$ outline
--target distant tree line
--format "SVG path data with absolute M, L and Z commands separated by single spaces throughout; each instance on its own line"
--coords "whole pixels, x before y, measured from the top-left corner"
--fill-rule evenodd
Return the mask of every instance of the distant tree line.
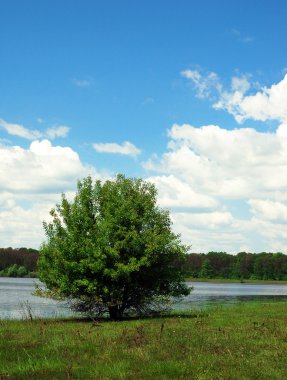
M 220 279 L 243 279 L 266 280 L 287 280 L 287 256 L 282 253 L 268 253 L 264 252 L 260 253 L 251 253 L 241 252 L 236 255 L 232 255 L 224 252 L 210 252 L 206 254 L 197 254 L 193 253 L 188 255 L 187 260 L 187 267 L 190 277 L 195 278 Z
M 236 255 L 232 255 L 225 252 L 210 252 L 206 254 L 200 253 L 201 254 L 193 253 L 187 255 L 186 261 L 186 265 L 189 277 L 196 278 L 219 279 L 243 279 L 266 280 L 287 280 L 287 256 L 282 253 L 251 253 L 241 252 Z M 0 248 L 0 276 L 20 277 L 27 276 L 32 277 L 36 276 L 37 270 L 37 264 L 39 253 L 36 249 L 28 248 L 18 248 L 14 249 L 10 247 L 8 248 Z
M 35 277 L 37 269 L 37 262 L 39 255 L 38 251 L 34 249 L 30 248 L 18 248 L 14 249 L 10 247 L 8 248 L 0 248 L 0 276 L 17 277 L 25 277 L 23 276 Z

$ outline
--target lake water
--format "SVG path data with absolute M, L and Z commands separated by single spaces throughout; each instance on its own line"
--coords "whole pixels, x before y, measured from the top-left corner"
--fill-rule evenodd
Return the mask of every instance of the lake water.
M 53 317 L 71 315 L 71 313 L 64 303 L 40 297 L 33 296 L 32 294 L 35 289 L 35 284 L 41 284 L 39 280 L 27 278 L 0 278 L 0 319 L 24 319 L 29 318 L 29 310 L 31 310 L 33 317 Z
M 176 309 L 200 309 L 208 307 L 212 305 L 227 304 L 246 301 L 258 300 L 268 302 L 282 300 L 287 301 L 287 285 L 260 285 L 241 283 L 232 284 L 228 283 L 220 284 L 215 283 L 193 282 L 189 282 L 188 285 L 193 286 L 193 290 L 191 294 L 183 299 L 181 303 L 176 305 Z M 70 316 L 71 312 L 64 303 L 34 296 L 31 294 L 34 290 L 34 283 L 41 284 L 37 279 L 23 278 L 0 278 L 0 319 L 16 318 L 20 319 L 29 317 L 29 309 L 34 317 L 49 317 Z
M 222 304 L 231 304 L 240 302 L 257 301 L 267 302 L 280 301 L 287 301 L 287 285 L 265 284 L 230 283 L 218 283 L 196 282 L 189 282 L 188 285 L 193 286 L 193 290 L 190 295 L 184 298 L 178 307 L 181 309 L 192 309 L 205 308 L 210 306 L 214 306 Z

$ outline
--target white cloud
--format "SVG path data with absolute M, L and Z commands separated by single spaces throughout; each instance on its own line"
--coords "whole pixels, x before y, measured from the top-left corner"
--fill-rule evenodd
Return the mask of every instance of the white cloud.
M 121 144 L 115 143 L 95 143 L 94 142 L 93 147 L 97 152 L 102 153 L 106 153 L 119 154 L 131 156 L 135 157 L 139 155 L 141 152 L 141 150 L 131 143 L 127 141 L 126 141 Z
M 196 213 L 192 212 L 192 213 L 177 212 L 173 213 L 173 220 L 178 223 L 192 225 L 199 227 L 206 227 L 207 222 L 208 220 L 208 227 L 211 229 L 217 229 L 224 225 L 229 225 L 233 222 L 233 218 L 230 212 L 214 211 L 215 212 L 201 213 Z
M 84 166 L 81 162 L 77 153 L 68 147 L 52 146 L 48 140 L 38 141 L 37 140 L 32 142 L 30 146 L 27 150 L 17 146 L 0 148 L 0 175 L 2 179 L 0 186 L 0 191 L 29 192 L 37 193 L 38 192 L 63 189 L 67 190 L 74 186 L 76 179 L 88 175 L 92 168 Z
M 221 249 L 233 252 L 239 251 L 241 247 L 249 247 L 252 251 L 270 250 L 286 243 L 285 253 L 287 249 L 287 228 L 285 234 L 282 223 L 287 217 L 287 207 L 285 203 L 287 199 L 287 135 L 285 127 L 281 125 L 275 133 L 259 132 L 251 128 L 228 130 L 212 125 L 205 126 L 198 128 L 186 124 L 184 125 L 174 125 L 169 132 L 168 150 L 159 158 L 151 159 L 144 164 L 146 169 L 155 172 L 155 176 L 150 176 L 150 180 L 155 183 L 158 188 L 160 205 L 171 208 L 176 230 L 181 233 L 184 239 L 193 245 L 195 251 L 203 251 L 215 249 Z M 277 230 L 278 223 L 281 224 Z
M 251 86 L 247 76 L 243 76 L 239 77 L 232 77 L 231 84 L 231 90 L 234 92 L 238 91 L 239 92 L 243 94 L 247 92 L 250 88 Z
M 10 246 L 15 247 L 28 247 L 39 248 L 40 244 L 44 241 L 43 220 L 49 220 L 49 211 L 56 203 L 36 203 L 31 207 L 27 208 L 16 205 L 8 209 L 4 209 L 0 208 L 0 243 L 1 247 L 6 247 Z M 59 201 L 59 197 L 55 197 L 55 201 Z
M 0 127 L 8 132 L 8 134 L 24 138 L 29 140 L 33 140 L 41 137 L 41 132 L 40 132 L 36 130 L 29 130 L 21 125 L 17 124 L 9 123 L 2 119 L 0 119 Z
M 16 136 L 30 140 L 36 140 L 42 138 L 46 138 L 53 139 L 57 137 L 65 137 L 67 136 L 70 129 L 69 127 L 65 126 L 57 126 L 50 128 L 43 132 L 42 132 L 38 130 L 30 130 L 19 124 L 17 124 L 9 123 L 2 119 L 0 119 L 0 128 L 4 129 L 8 134 Z
M 0 191 L 0 246 L 24 246 L 37 248 L 44 238 L 42 222 L 49 219 L 49 211 L 56 203 L 60 201 L 60 195 L 63 191 L 70 196 L 75 191 L 77 180 L 85 177 L 90 174 L 95 178 L 103 177 L 93 167 L 84 165 L 81 161 L 77 153 L 69 147 L 53 146 L 48 140 L 38 141 L 37 140 L 32 142 L 28 149 L 24 149 L 18 146 L 6 147 L 0 146 L 0 174 L 1 178 Z
M 287 73 L 284 78 L 278 84 L 273 84 L 270 88 L 266 87 L 262 88 L 253 95 L 245 95 L 245 92 L 249 89 L 246 85 L 245 88 L 234 89 L 230 92 L 223 92 L 217 102 L 213 106 L 217 109 L 224 109 L 234 116 L 238 122 L 242 122 L 248 119 L 263 121 L 270 120 L 277 120 L 282 123 L 287 122 Z
M 192 70 L 188 69 L 181 72 L 181 75 L 192 82 L 193 85 L 196 90 L 196 93 L 197 97 L 202 98 L 210 98 L 214 94 L 214 90 L 217 94 L 217 92 L 221 92 L 222 88 L 222 85 L 216 73 L 212 72 L 208 73 L 205 77 L 197 70 Z
M 260 121 L 275 120 L 281 123 L 287 123 L 287 73 L 280 82 L 273 84 L 269 87 L 261 86 L 255 93 L 251 93 L 254 86 L 250 80 L 250 76 L 246 75 L 236 76 L 232 77 L 231 81 L 231 85 L 229 90 L 224 89 L 220 79 L 217 74 L 212 72 L 204 75 L 197 70 L 184 70 L 180 74 L 191 82 L 196 92 L 196 96 L 200 98 L 206 98 L 213 102 L 213 108 L 220 110 L 224 110 L 233 115 L 237 122 L 241 123 L 249 119 Z
M 211 209 L 217 206 L 217 201 L 213 197 L 198 193 L 197 193 L 190 187 L 188 182 L 184 182 L 183 180 L 179 180 L 175 175 L 163 175 L 161 176 L 155 176 L 148 178 L 148 181 L 154 183 L 158 191 L 160 199 L 160 203 L 162 207 L 175 208 L 192 208 Z
M 283 124 L 279 125 L 279 126 L 276 131 L 276 133 L 279 137 L 286 138 L 287 138 L 287 123 Z
M 206 213 L 193 216 L 193 213 L 172 213 L 171 215 L 175 232 L 180 234 L 184 242 L 191 245 L 191 251 L 194 252 L 223 251 L 231 253 L 236 253 L 241 251 L 244 245 L 250 247 L 250 251 L 255 252 L 257 247 L 253 242 L 248 240 L 244 232 L 237 228 L 230 213 L 216 212 L 218 213 Z
M 251 211 L 255 216 L 260 218 L 260 219 L 272 221 L 272 220 L 277 221 L 286 222 L 287 220 L 287 207 L 284 203 L 276 201 L 257 199 L 251 199 L 247 202 L 251 207 Z
M 57 137 L 65 137 L 68 135 L 70 128 L 66 126 L 55 126 L 57 127 L 53 127 L 46 130 L 46 135 L 49 139 L 53 139 Z
M 15 206 L 15 200 L 13 194 L 12 194 L 8 192 L 2 192 L 0 198 L 0 209 L 7 209 L 11 208 Z
M 170 141 L 168 146 L 170 150 L 165 153 L 159 161 L 150 161 L 144 165 L 148 169 L 154 169 L 167 175 L 173 175 L 180 179 L 193 185 L 200 189 L 199 193 L 211 196 L 218 196 L 236 199 L 250 197 L 256 193 L 267 194 L 276 190 L 280 192 L 283 197 L 287 188 L 287 139 L 275 133 L 262 133 L 250 128 L 228 130 L 212 125 L 196 128 L 189 125 L 174 125 L 169 132 Z M 273 171 L 275 167 L 278 172 Z

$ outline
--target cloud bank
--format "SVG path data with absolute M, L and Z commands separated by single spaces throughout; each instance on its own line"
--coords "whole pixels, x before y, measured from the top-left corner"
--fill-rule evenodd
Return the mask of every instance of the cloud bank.
M 143 166 L 148 170 L 155 173 L 148 178 L 158 187 L 160 204 L 171 209 L 176 230 L 192 245 L 195 252 L 202 252 L 210 250 L 225 250 L 232 252 L 243 249 L 252 251 L 265 250 L 282 250 L 286 253 L 287 243 L 287 230 L 283 223 L 287 220 L 287 127 L 280 126 L 275 133 L 259 132 L 251 128 L 227 130 L 215 125 L 209 125 L 198 128 L 187 124 L 175 125 L 168 131 L 169 141 L 167 150 L 160 158 L 148 160 Z
M 72 194 L 75 190 L 77 180 L 81 179 L 89 175 L 99 178 L 100 174 L 92 166 L 88 166 L 82 163 L 77 153 L 69 147 L 53 146 L 48 140 L 36 141 L 31 142 L 29 149 L 25 149 L 18 146 L 9 147 L 0 146 L 0 174 L 2 179 L 0 186 L 0 247 L 11 246 L 17 247 L 22 246 L 37 248 L 44 239 L 44 235 L 42 226 L 42 222 L 49 219 L 49 211 L 60 199 L 60 193 Z
M 231 81 L 230 88 L 226 89 L 216 73 L 203 74 L 197 70 L 184 70 L 181 74 L 194 88 L 198 97 L 209 100 L 214 108 L 229 112 L 239 124 L 237 129 L 226 129 L 218 125 L 205 125 L 198 127 L 188 124 L 174 124 L 168 132 L 168 144 L 165 152 L 158 157 L 153 156 L 142 164 L 147 171 L 147 179 L 155 184 L 158 190 L 160 206 L 170 209 L 175 229 L 192 248 L 193 252 L 206 252 L 210 250 L 224 250 L 228 252 L 251 251 L 280 251 L 287 253 L 287 73 L 281 81 L 268 87 L 260 86 L 255 89 L 249 75 L 234 76 Z M 47 140 L 68 135 L 69 127 L 59 126 L 43 131 L 30 130 L 20 125 L 0 120 L 0 127 L 11 135 L 33 140 L 28 149 L 17 146 L 6 146 L 5 139 L 0 142 L 0 172 L 2 180 L 0 187 L 0 237 L 1 245 L 37 247 L 43 239 L 42 221 L 47 219 L 48 212 L 58 200 L 61 192 L 73 194 L 77 180 L 90 174 L 98 178 L 104 178 L 94 167 L 83 164 L 77 152 L 70 147 L 56 146 Z M 93 143 L 96 152 L 138 157 L 142 151 L 130 142 L 126 141 L 121 144 L 115 143 Z M 278 123 L 275 131 L 260 132 L 255 129 L 241 126 L 248 120 L 266 122 L 273 119 Z

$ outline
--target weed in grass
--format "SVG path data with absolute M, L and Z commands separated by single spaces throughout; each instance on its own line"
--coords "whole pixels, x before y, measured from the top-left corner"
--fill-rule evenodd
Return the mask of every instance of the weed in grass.
M 32 306 L 30 304 L 28 300 L 21 302 L 20 305 L 22 312 L 22 319 L 24 320 L 28 320 L 33 321 L 35 319 L 33 309 L 32 311 Z
M 160 328 L 159 341 L 160 345 L 161 343 L 163 334 L 164 326 L 166 324 L 162 323 L 161 324 Z

